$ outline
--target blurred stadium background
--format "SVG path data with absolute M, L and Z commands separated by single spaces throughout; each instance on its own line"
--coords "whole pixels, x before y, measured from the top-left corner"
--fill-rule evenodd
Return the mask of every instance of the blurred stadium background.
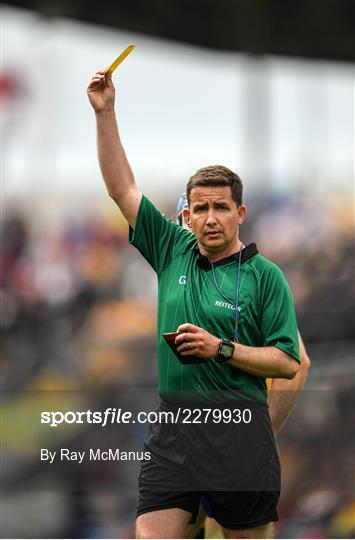
M 1 5 L 2 71 L 0 82 L 2 144 L 1 308 L 2 366 L 2 538 L 128 538 L 133 536 L 137 464 L 114 462 L 49 467 L 39 462 L 39 448 L 128 447 L 142 444 L 145 426 L 100 431 L 94 426 L 74 426 L 54 432 L 39 426 L 39 410 L 101 410 L 107 407 L 146 408 L 156 403 L 155 332 L 156 288 L 154 273 L 127 241 L 127 227 L 113 202 L 107 197 L 96 161 L 94 116 L 85 94 L 88 80 L 97 69 L 110 63 L 131 42 L 138 47 L 116 74 L 118 117 L 122 138 L 138 184 L 166 215 L 171 215 L 188 177 L 202 165 L 222 163 L 236 170 L 244 180 L 249 216 L 241 234 L 244 242 L 256 241 L 261 251 L 280 265 L 288 277 L 295 300 L 300 329 L 313 363 L 306 389 L 278 441 L 284 470 L 277 538 L 353 538 L 355 531 L 354 282 L 353 203 L 354 146 L 354 38 L 350 31 L 355 8 L 352 2 L 300 2 L 294 10 L 280 2 L 166 2 L 119 3 L 115 12 L 89 2 L 16 2 Z

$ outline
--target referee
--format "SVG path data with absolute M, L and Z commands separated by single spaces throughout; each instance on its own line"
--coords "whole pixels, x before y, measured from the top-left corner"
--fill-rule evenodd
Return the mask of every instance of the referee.
M 158 389 L 162 401 L 159 410 L 174 413 L 176 422 L 153 424 L 145 444 L 152 458 L 143 462 L 139 482 L 136 534 L 138 538 L 183 538 L 188 523 L 196 518 L 201 496 L 207 501 L 212 515 L 222 527 L 226 538 L 271 538 L 271 523 L 277 520 L 277 504 L 280 492 L 280 465 L 268 411 L 265 377 L 293 379 L 297 373 L 299 361 L 297 327 L 292 297 L 285 278 L 279 268 L 260 254 L 255 244 L 244 246 L 239 239 L 239 227 L 245 219 L 247 210 L 242 200 L 243 187 L 240 178 L 224 166 L 203 167 L 191 177 L 186 188 L 189 210 L 189 225 L 193 234 L 166 219 L 138 189 L 119 137 L 114 108 L 115 91 L 110 73 L 98 71 L 92 78 L 86 91 L 96 114 L 98 155 L 101 169 L 109 194 L 116 202 L 130 226 L 130 241 L 142 254 L 157 273 L 159 286 L 158 315 Z M 169 347 L 162 334 L 178 331 L 175 341 L 176 353 Z
M 311 363 L 301 336 L 298 330 L 298 336 L 300 360 L 299 370 L 293 379 L 267 379 L 268 397 L 269 412 L 274 436 L 276 437 L 287 420 L 297 400 L 307 378 Z M 211 513 L 208 505 L 202 497 L 199 513 L 195 523 L 189 526 L 186 533 L 186 538 L 222 538 L 223 534 L 215 520 L 211 517 Z M 189 217 L 188 202 L 185 192 L 179 198 L 176 211 L 172 218 L 178 224 L 186 229 L 189 229 L 188 222 Z

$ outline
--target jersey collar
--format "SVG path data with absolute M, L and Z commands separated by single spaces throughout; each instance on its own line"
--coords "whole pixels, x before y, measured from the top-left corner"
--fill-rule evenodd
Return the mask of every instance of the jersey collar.
M 251 258 L 259 252 L 255 243 L 251 243 L 244 248 L 242 252 L 241 263 L 242 264 Z M 212 268 L 211 263 L 207 257 L 202 255 L 201 254 L 197 245 L 195 248 L 198 257 L 197 260 L 197 265 L 201 268 L 207 271 Z M 238 261 L 239 257 L 239 251 L 231 255 L 218 261 L 214 262 L 214 267 L 225 265 L 231 263 L 229 262 Z

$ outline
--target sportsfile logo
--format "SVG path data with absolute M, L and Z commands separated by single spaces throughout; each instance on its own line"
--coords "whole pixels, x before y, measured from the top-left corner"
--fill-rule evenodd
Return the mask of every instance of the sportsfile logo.
M 227 302 L 222 301 L 218 300 L 215 301 L 215 306 L 225 308 L 232 310 L 235 310 L 235 306 Z M 241 309 L 239 305 L 238 307 L 238 311 L 241 312 Z

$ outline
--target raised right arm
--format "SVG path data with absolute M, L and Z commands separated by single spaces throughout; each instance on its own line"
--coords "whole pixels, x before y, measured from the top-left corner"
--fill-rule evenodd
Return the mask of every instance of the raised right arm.
M 97 129 L 97 143 L 98 157 L 101 170 L 109 195 L 117 204 L 131 227 L 135 228 L 138 211 L 141 202 L 142 194 L 137 188 L 133 174 L 120 139 L 116 118 L 114 106 L 115 100 L 115 89 L 112 80 L 112 75 L 103 70 L 97 72 L 92 78 L 87 89 L 88 98 L 95 112 Z

